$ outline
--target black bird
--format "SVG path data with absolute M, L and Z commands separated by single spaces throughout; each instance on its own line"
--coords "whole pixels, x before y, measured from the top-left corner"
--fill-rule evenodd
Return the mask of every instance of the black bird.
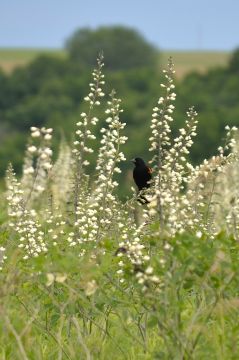
M 131 160 L 135 165 L 135 167 L 133 171 L 133 177 L 136 184 L 138 188 L 139 192 L 150 187 L 150 181 L 152 178 L 152 169 L 147 165 L 145 163 L 143 159 L 138 157 L 132 160 Z M 138 200 L 141 203 L 149 203 L 149 202 L 141 193 Z

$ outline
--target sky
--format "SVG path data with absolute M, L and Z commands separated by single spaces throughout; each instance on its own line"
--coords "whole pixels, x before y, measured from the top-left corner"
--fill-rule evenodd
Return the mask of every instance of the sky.
M 150 42 L 162 50 L 225 50 L 230 51 L 239 46 L 239 0 L 116 0 L 0 0 L 0 47 L 57 48 L 62 48 L 66 39 L 78 28 L 89 27 L 94 29 L 100 26 L 123 25 L 136 29 Z

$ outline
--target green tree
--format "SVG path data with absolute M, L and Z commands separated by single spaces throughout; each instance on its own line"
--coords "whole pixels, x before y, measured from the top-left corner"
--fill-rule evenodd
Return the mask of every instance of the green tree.
M 66 47 L 72 60 L 77 61 L 89 67 L 94 66 L 96 57 L 100 51 L 103 51 L 105 58 L 105 64 L 108 69 L 114 70 L 150 66 L 155 65 L 158 60 L 158 55 L 156 49 L 150 44 L 136 31 L 132 29 L 119 26 L 115 26 L 113 27 L 101 27 L 96 30 L 85 28 L 77 30 L 66 42 Z
M 229 62 L 229 70 L 233 72 L 237 72 L 238 74 L 239 70 L 239 48 L 237 48 L 233 53 Z

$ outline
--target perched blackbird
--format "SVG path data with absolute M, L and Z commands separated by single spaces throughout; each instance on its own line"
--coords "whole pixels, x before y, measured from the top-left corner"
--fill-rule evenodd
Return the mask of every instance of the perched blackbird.
M 152 177 L 152 169 L 146 165 L 143 159 L 138 157 L 132 160 L 132 161 L 135 165 L 135 167 L 133 171 L 133 177 L 136 184 L 140 193 L 143 190 L 150 187 L 150 181 Z M 140 194 L 139 201 L 139 202 L 144 203 L 149 203 L 149 201 L 141 194 Z

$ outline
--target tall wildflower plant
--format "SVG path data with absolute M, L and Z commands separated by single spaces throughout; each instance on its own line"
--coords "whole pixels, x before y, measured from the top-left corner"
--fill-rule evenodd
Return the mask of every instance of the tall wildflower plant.
M 236 240 L 239 241 L 239 183 L 239 141 L 238 130 L 234 140 L 232 144 L 233 156 L 235 161 L 227 165 L 222 173 L 219 177 L 217 185 L 216 190 L 221 197 L 220 205 L 217 205 L 216 210 L 216 225 L 219 229 L 221 225 L 226 216 L 226 229 L 229 234 L 233 234 Z
M 51 189 L 53 200 L 54 205 L 64 209 L 65 205 L 70 202 L 72 189 L 71 187 L 73 175 L 73 157 L 71 147 L 63 140 L 60 144 L 58 155 L 57 159 L 53 165 L 51 173 L 52 180 Z
M 80 197 L 81 200 L 77 206 L 77 213 L 78 217 L 74 224 L 75 232 L 71 232 L 68 241 L 73 246 L 79 243 L 98 243 L 101 239 L 112 231 L 115 215 L 117 213 L 118 205 L 114 191 L 118 184 L 114 178 L 114 174 L 120 172 L 119 163 L 125 160 L 124 154 L 121 152 L 120 147 L 128 139 L 120 133 L 126 125 L 120 121 L 120 114 L 122 111 L 120 108 L 120 100 L 115 97 L 115 93 L 111 92 L 111 100 L 107 102 L 109 107 L 106 111 L 108 116 L 106 120 L 107 128 L 103 127 L 101 130 L 102 135 L 101 144 L 98 154 L 96 169 L 95 180 L 92 184 L 88 184 L 82 191 Z
M 235 141 L 233 137 L 236 127 L 230 128 L 226 127 L 227 132 L 224 146 L 219 148 L 219 155 L 215 156 L 209 160 L 205 160 L 201 165 L 194 167 L 187 160 L 193 140 L 196 135 L 198 121 L 196 112 L 193 107 L 189 108 L 184 128 L 179 129 L 179 135 L 173 139 L 171 137 L 171 127 L 170 125 L 173 120 L 172 116 L 174 108 L 173 102 L 177 96 L 174 92 L 175 87 L 173 81 L 174 68 L 171 59 L 169 59 L 168 68 L 165 72 L 165 82 L 161 86 L 165 94 L 159 98 L 158 105 L 153 110 L 151 125 L 152 133 L 150 139 L 151 145 L 150 150 L 154 153 L 152 160 L 154 172 L 154 178 L 152 184 L 151 191 L 153 195 L 151 203 L 149 205 L 149 213 L 153 219 L 158 218 L 159 222 L 160 233 L 166 235 L 172 236 L 178 232 L 191 231 L 196 232 L 199 236 L 204 233 L 213 239 L 218 230 L 215 224 L 215 208 L 214 204 L 218 202 L 218 198 L 216 192 L 216 186 L 219 174 L 224 171 L 228 165 L 235 161 L 236 156 L 232 154 L 233 148 Z
M 98 154 L 97 166 L 96 167 L 97 175 L 95 183 L 95 188 L 93 194 L 94 200 L 96 201 L 98 209 L 98 235 L 99 237 L 102 230 L 110 225 L 112 219 L 114 219 L 114 214 L 116 210 L 116 205 L 117 203 L 114 191 L 118 184 L 113 175 L 122 172 L 118 166 L 120 162 L 127 160 L 121 150 L 121 146 L 127 141 L 127 137 L 121 134 L 126 124 L 120 121 L 120 113 L 123 111 L 120 107 L 121 100 L 115 97 L 115 93 L 114 91 L 110 94 L 111 99 L 108 103 L 108 108 L 106 111 L 107 116 L 106 123 L 108 124 L 108 128 L 102 128 L 101 131 L 102 135 L 101 144 Z
M 81 113 L 81 120 L 77 122 L 76 139 L 74 143 L 74 148 L 72 152 L 74 156 L 74 211 L 76 215 L 75 217 L 76 221 L 78 218 L 77 210 L 81 189 L 86 185 L 83 183 L 88 181 L 87 176 L 85 169 L 89 164 L 89 162 L 87 158 L 87 154 L 93 153 L 93 150 L 88 143 L 90 140 L 94 140 L 95 136 L 92 132 L 92 128 L 97 124 L 98 118 L 93 115 L 94 106 L 100 106 L 100 99 L 105 96 L 102 87 L 105 83 L 104 79 L 104 75 L 102 73 L 102 69 L 104 65 L 103 60 L 103 56 L 104 55 L 100 54 L 97 60 L 97 68 L 93 72 L 93 81 L 90 85 L 90 92 L 84 99 L 88 106 L 88 111 Z
M 226 126 L 227 134 L 224 147 L 219 147 L 220 157 L 225 159 L 225 165 L 221 169 L 221 171 L 218 175 L 217 181 L 215 187 L 215 192 L 217 195 L 217 199 L 216 203 L 214 207 L 215 217 L 215 226 L 218 233 L 221 228 L 221 224 L 226 221 L 225 228 L 229 234 L 233 234 L 236 240 L 239 241 L 239 195 L 238 191 L 239 187 L 239 136 L 237 127 L 232 127 Z M 227 156 L 224 154 L 230 152 Z
M 236 134 L 238 128 L 226 126 L 226 132 L 227 130 L 224 146 L 218 147 L 219 155 L 215 156 L 208 160 L 204 160 L 203 164 L 197 167 L 192 175 L 190 184 L 194 186 L 199 184 L 200 188 L 200 198 L 202 209 L 201 223 L 204 231 L 209 230 L 210 227 L 214 229 L 214 235 L 222 230 L 226 230 L 237 238 L 237 215 L 238 181 L 238 167 L 239 159 L 238 142 Z
M 115 220 L 117 217 L 119 207 L 119 203 L 115 193 L 118 184 L 115 179 L 115 174 L 120 173 L 119 163 L 125 160 L 121 147 L 126 141 L 127 137 L 122 134 L 125 124 L 120 121 L 120 115 L 123 110 L 120 107 L 121 100 L 116 98 L 114 90 L 110 95 L 110 99 L 107 104 L 108 106 L 105 112 L 107 117 L 105 122 L 106 126 L 101 128 L 102 137 L 96 163 L 96 173 L 91 177 L 93 181 L 89 182 L 89 177 L 85 169 L 89 162 L 86 158 L 87 153 L 94 151 L 88 146 L 88 140 L 94 140 L 95 136 L 92 134 L 91 127 L 95 125 L 98 120 L 92 113 L 94 106 L 100 104 L 98 99 L 104 95 L 100 86 L 104 85 L 104 75 L 102 74 L 103 60 L 102 55 L 98 59 L 98 68 L 93 73 L 94 83 L 90 84 L 91 92 L 85 99 L 89 104 L 89 110 L 88 114 L 84 113 L 82 115 L 83 120 L 77 124 L 78 128 L 76 135 L 80 138 L 74 142 L 75 146 L 73 150 L 74 158 L 74 169 L 75 173 L 74 178 L 74 219 L 67 240 L 70 246 L 80 245 L 80 255 L 84 255 L 88 248 L 93 249 L 97 249 L 97 245 L 106 236 L 110 236 L 114 233 L 115 227 Z
M 152 160 L 153 169 L 155 174 L 153 184 L 153 190 L 154 194 L 153 201 L 150 206 L 150 211 L 151 215 L 157 214 L 159 221 L 161 230 L 173 235 L 178 231 L 182 230 L 182 224 L 180 220 L 182 213 L 181 194 L 183 190 L 188 171 L 192 165 L 187 163 L 187 156 L 189 153 L 189 149 L 193 143 L 193 138 L 196 134 L 197 119 L 196 118 L 197 114 L 192 107 L 187 113 L 188 118 L 185 123 L 185 128 L 179 129 L 179 136 L 172 140 L 171 137 L 171 127 L 170 125 L 173 120 L 174 102 L 177 96 L 174 91 L 175 87 L 173 82 L 174 66 L 171 59 L 169 59 L 168 70 L 164 70 L 165 78 L 165 83 L 160 84 L 165 94 L 159 98 L 158 104 L 153 110 L 151 125 L 152 133 L 150 138 L 151 146 L 149 150 L 154 153 Z
M 9 166 L 7 173 L 7 182 L 8 186 L 7 195 L 8 205 L 9 225 L 14 231 L 17 235 L 18 244 L 18 248 L 22 249 L 23 254 L 22 256 L 24 260 L 34 257 L 38 257 L 40 253 L 47 251 L 47 246 L 45 242 L 44 232 L 43 231 L 35 210 L 26 208 L 24 192 L 21 188 L 21 184 L 16 178 L 16 176 L 11 166 Z
M 227 178 L 229 174 L 228 169 L 237 168 L 238 158 L 238 152 L 236 151 L 234 135 L 238 128 L 234 127 L 230 128 L 227 125 L 226 130 L 225 145 L 218 148 L 219 154 L 208 160 L 204 160 L 202 164 L 193 168 L 192 168 L 187 180 L 187 191 L 185 196 L 188 204 L 188 209 L 191 215 L 190 220 L 191 227 L 198 230 L 196 231 L 200 237 L 203 233 L 213 240 L 216 234 L 223 229 L 226 229 L 225 218 L 229 208 L 232 209 L 231 204 L 227 207 L 225 200 L 227 198 L 226 194 L 236 193 L 234 186 L 229 186 L 228 182 L 231 181 Z M 224 182 L 225 187 L 222 192 L 221 186 Z M 224 213 L 225 217 L 222 214 Z

